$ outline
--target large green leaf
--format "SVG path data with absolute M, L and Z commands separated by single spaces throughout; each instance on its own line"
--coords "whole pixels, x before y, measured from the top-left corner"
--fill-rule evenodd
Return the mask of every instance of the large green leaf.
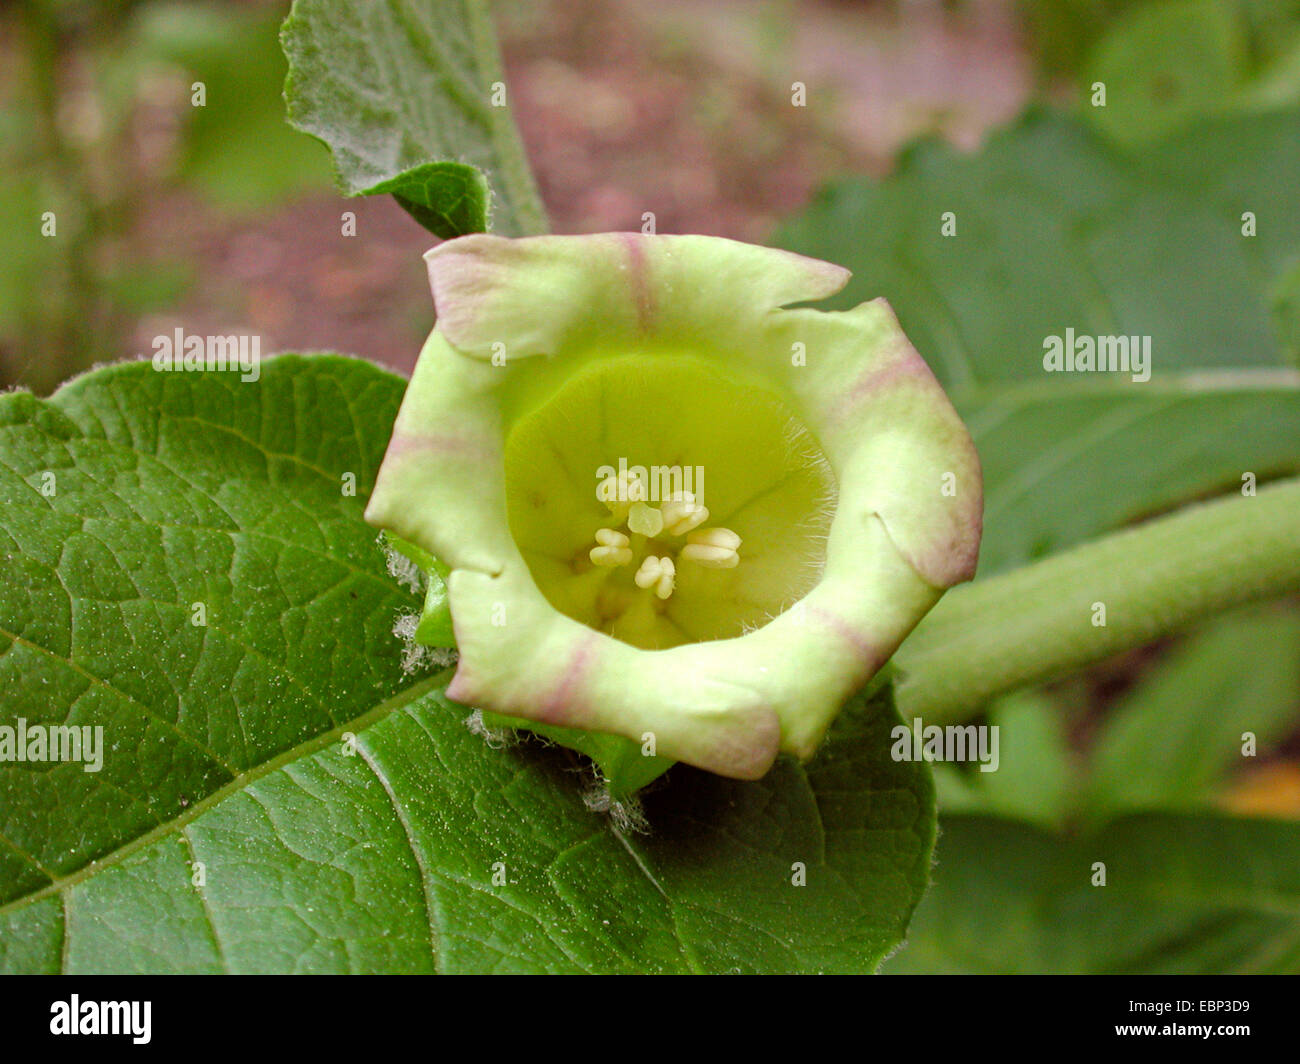
M 0 678 L 6 722 L 100 724 L 112 749 L 100 773 L 83 773 L 79 765 L 0 765 L 0 870 L 0 898 L 7 900 L 117 848 L 279 752 L 362 714 L 401 683 L 400 647 L 391 636 L 394 612 L 405 601 L 385 572 L 374 534 L 361 521 L 361 511 L 401 395 L 401 380 L 351 360 L 287 358 L 264 364 L 260 381 L 243 383 L 238 373 L 182 374 L 155 372 L 146 361 L 81 376 L 45 403 L 20 392 L 0 398 L 0 550 Z M 349 472 L 356 480 L 355 495 L 343 494 Z
M 492 228 L 506 236 L 543 231 L 546 226 L 510 110 L 501 97 L 504 80 L 485 0 L 441 0 L 436 5 L 418 0 L 296 0 L 281 35 L 290 68 L 284 91 L 292 125 L 325 141 L 333 153 L 337 175 L 345 191 L 352 195 L 389 193 L 423 225 L 443 238 Z
M 264 766 L 194 810 L 53 887 L 0 909 L 0 969 L 31 971 L 538 971 L 715 972 L 869 971 L 899 939 L 928 874 L 933 814 L 920 768 L 890 762 L 886 752 L 892 715 L 874 710 L 853 714 L 806 772 L 786 759 L 761 783 L 745 784 L 679 768 L 669 786 L 646 798 L 650 835 L 635 834 L 585 808 L 575 773 L 559 748 L 496 750 L 462 725 L 466 713 L 427 684 L 380 708 L 360 731 L 352 757 L 335 732 L 313 742 L 316 752 Z M 193 861 L 202 862 L 204 883 L 194 885 Z M 794 885 L 802 865 L 807 885 Z
M 1247 973 L 1300 971 L 1300 824 L 1215 816 L 1150 815 L 1126 818 L 1093 835 L 1067 839 L 1010 821 L 960 816 L 942 818 L 942 847 L 933 885 L 914 917 L 907 947 L 884 967 L 893 973 Z M 1105 865 L 1105 885 L 1093 885 L 1097 862 Z
M 804 768 L 785 760 L 760 783 L 733 782 L 679 767 L 644 802 L 648 835 L 588 807 L 574 755 L 532 743 L 502 751 L 465 726 L 469 711 L 444 700 L 445 675 L 413 683 L 403 673 L 393 619 L 419 602 L 385 574 L 385 555 L 360 513 L 388 436 L 404 382 L 368 364 L 327 356 L 267 359 L 256 383 L 228 373 L 160 373 L 140 362 L 88 373 L 43 402 L 21 392 L 0 397 L 0 535 L 5 561 L 0 609 L 0 724 L 103 726 L 105 754 L 100 773 L 76 763 L 0 763 L 0 969 L 18 971 L 870 970 L 899 940 L 928 875 L 935 817 L 926 769 L 889 759 L 889 730 L 897 719 L 884 694 L 847 712 L 818 759 Z M 205 604 L 206 626 L 194 626 L 195 603 Z
M 911 338 L 941 377 L 976 439 L 985 468 L 986 518 L 980 573 L 1001 571 L 1199 494 L 1240 485 L 1243 471 L 1262 478 L 1300 470 L 1300 374 L 1286 364 L 1285 278 L 1300 257 L 1300 217 L 1293 190 L 1300 185 L 1300 111 L 1203 124 L 1140 160 L 1119 155 L 1074 118 L 1039 109 L 992 137 L 982 152 L 967 157 L 933 141 L 915 146 L 886 181 L 852 180 L 835 185 L 777 237 L 782 246 L 844 264 L 855 272 L 840 305 L 884 295 L 891 302 Z M 1117 374 L 1051 374 L 1043 370 L 1044 340 L 1071 327 L 1077 334 L 1151 336 L 1152 375 L 1145 384 Z M 1243 236 L 1243 213 L 1254 213 L 1258 235 Z M 943 215 L 955 214 L 956 236 L 943 236 Z

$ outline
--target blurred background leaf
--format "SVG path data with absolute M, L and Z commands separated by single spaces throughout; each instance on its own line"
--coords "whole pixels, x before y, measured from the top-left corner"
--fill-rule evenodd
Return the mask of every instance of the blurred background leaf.
M 1096 85 L 1104 86 L 1105 106 L 1088 105 L 1083 112 L 1090 115 L 1097 126 L 1120 143 L 1131 145 L 1153 140 L 1183 127 L 1199 117 L 1229 109 L 1247 67 L 1245 31 L 1237 10 L 1219 0 L 1167 0 L 1161 3 L 1144 5 L 1125 13 L 1109 27 L 1086 64 L 1084 80 L 1089 96 Z
M 1074 800 L 1078 770 L 1070 750 L 1061 706 L 1049 695 L 1035 689 L 1008 694 L 988 708 L 986 724 L 1000 728 L 997 768 L 985 774 L 977 764 L 955 765 L 940 763 L 933 766 L 940 807 L 946 813 L 982 813 L 1004 816 L 1051 828 L 1062 826 Z
M 128 334 L 135 319 L 171 307 L 186 295 L 198 273 L 199 247 L 178 246 L 150 230 L 153 205 L 180 187 L 216 216 L 270 209 L 330 184 L 328 159 L 318 148 L 285 126 L 281 91 L 286 65 L 277 43 L 281 6 L 158 2 L 84 5 L 28 0 L 0 11 L 0 51 L 6 71 L 0 82 L 0 351 L 0 385 L 21 383 L 42 393 L 90 363 L 129 355 Z M 202 83 L 202 107 L 192 87 Z
M 328 158 L 318 147 L 286 125 L 282 92 L 288 65 L 277 42 L 282 13 L 277 9 L 241 11 L 222 4 L 164 3 L 143 7 L 132 29 L 134 39 L 128 44 L 146 57 L 171 63 L 184 75 L 183 94 L 192 99 L 192 85 L 202 83 L 205 105 L 190 105 L 175 177 L 194 185 L 223 207 L 248 209 L 273 205 L 302 192 L 329 188 L 331 180 Z
M 935 877 L 912 922 L 907 946 L 883 966 L 888 973 L 1151 974 L 1247 974 L 1296 972 L 1300 961 L 1300 824 L 1215 816 L 1144 815 L 1123 819 L 1098 833 L 1063 839 L 1026 825 L 986 817 L 956 816 L 944 818 Z M 1104 864 L 1105 885 L 1094 885 L 1098 863 Z
M 1229 770 L 1248 763 L 1242 752 L 1248 732 L 1263 752 L 1293 731 L 1300 706 L 1300 618 L 1293 610 L 1254 609 L 1216 619 L 1183 642 L 1144 676 L 1138 686 L 1120 697 L 1106 717 L 1091 757 L 1090 777 L 1081 808 L 1091 817 L 1108 817 L 1124 811 L 1204 807 L 1212 803 Z
M 1300 469 L 1300 376 L 1290 366 L 1269 292 L 1300 262 L 1300 219 L 1292 191 L 1300 185 L 1300 111 L 1208 121 L 1139 160 L 1123 156 L 1067 115 L 1040 110 L 993 136 L 978 155 L 964 155 L 934 141 L 913 146 L 886 181 L 856 178 L 837 183 L 775 236 L 779 246 L 846 265 L 855 275 L 833 304 L 846 307 L 881 294 L 888 298 L 909 336 L 939 376 L 973 433 L 985 467 L 985 531 L 979 573 L 988 576 L 1198 495 L 1239 486 L 1244 470 L 1261 480 Z M 1044 339 L 1068 330 L 1091 335 L 1150 336 L 1151 380 L 1135 383 L 1129 374 L 1045 374 Z M 1242 235 L 1246 210 L 1259 218 L 1258 236 Z M 943 236 L 944 212 L 952 212 L 957 235 Z
M 1089 58 L 1115 41 L 1142 31 L 1144 22 L 1168 30 L 1169 37 L 1152 36 L 1149 41 L 1160 51 L 1180 40 L 1180 34 L 1195 34 L 1185 26 L 1186 15 L 1196 16 L 1200 0 L 1021 0 L 1020 7 L 1035 52 L 1042 81 L 1078 79 Z M 1288 53 L 1300 28 L 1300 3 L 1295 0 L 1216 0 L 1206 17 L 1219 24 L 1225 15 L 1234 22 L 1246 48 L 1247 71 L 1266 69 Z

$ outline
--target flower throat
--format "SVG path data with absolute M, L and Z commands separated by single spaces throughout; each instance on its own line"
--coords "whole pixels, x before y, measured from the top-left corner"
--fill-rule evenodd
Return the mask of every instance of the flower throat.
M 639 647 L 655 649 L 736 636 L 762 626 L 807 593 L 820 577 L 835 494 L 834 477 L 816 441 L 782 399 L 702 358 L 671 355 L 632 355 L 595 362 L 573 377 L 512 428 L 506 443 L 506 485 L 511 531 L 540 590 L 554 607 L 576 620 Z

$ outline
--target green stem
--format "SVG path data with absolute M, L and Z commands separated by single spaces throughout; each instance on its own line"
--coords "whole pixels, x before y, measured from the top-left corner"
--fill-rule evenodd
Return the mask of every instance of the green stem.
M 549 220 L 537 187 L 516 125 L 508 107 L 488 109 L 490 135 L 498 165 L 495 177 L 499 186 L 498 192 L 509 202 L 518 231 L 503 235 L 518 236 L 545 234 L 550 231 Z M 483 83 L 487 85 L 504 80 L 503 66 L 490 12 L 484 0 L 470 0 L 465 7 L 468 24 Z
M 72 372 L 89 367 L 92 360 L 92 337 L 96 331 L 96 283 L 90 264 L 91 237 L 84 215 L 90 201 L 79 156 L 64 137 L 59 119 L 59 54 L 66 44 L 60 31 L 57 12 L 47 0 L 24 0 L 19 9 L 25 29 L 31 93 L 38 119 L 34 125 L 41 136 L 40 149 L 48 182 L 44 188 L 57 194 L 46 207 L 57 212 L 57 236 L 51 238 L 62 259 L 63 279 L 45 278 L 55 287 L 52 294 L 41 293 L 36 314 L 29 314 L 28 342 L 23 346 L 31 353 L 24 382 L 40 394 L 52 391 Z
M 1231 498 L 1189 508 L 1091 542 L 1014 571 L 950 591 L 894 657 L 902 675 L 896 692 L 902 714 L 937 722 L 969 718 L 997 693 L 1056 678 L 1090 663 L 1172 633 L 1197 620 L 1241 603 L 1300 591 L 1300 479 L 1290 479 L 1260 490 L 1256 496 Z M 1104 626 L 1094 622 L 1100 618 L 1096 604 L 1104 605 Z

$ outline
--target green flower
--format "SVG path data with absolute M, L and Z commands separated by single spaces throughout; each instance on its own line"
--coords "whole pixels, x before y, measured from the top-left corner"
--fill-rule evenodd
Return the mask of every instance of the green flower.
M 839 313 L 790 305 L 831 295 L 845 285 L 847 270 L 791 254 L 714 237 L 622 234 L 517 239 L 472 235 L 445 243 L 427 254 L 438 321 L 415 366 L 367 512 L 368 521 L 395 534 L 430 573 L 432 587 L 417 637 L 435 641 L 449 611 L 460 658 L 449 696 L 593 752 L 617 786 L 629 790 L 676 759 L 734 778 L 760 778 L 781 750 L 809 758 L 847 697 L 871 678 L 946 588 L 974 575 L 983 495 L 978 459 L 968 433 L 882 299 Z

